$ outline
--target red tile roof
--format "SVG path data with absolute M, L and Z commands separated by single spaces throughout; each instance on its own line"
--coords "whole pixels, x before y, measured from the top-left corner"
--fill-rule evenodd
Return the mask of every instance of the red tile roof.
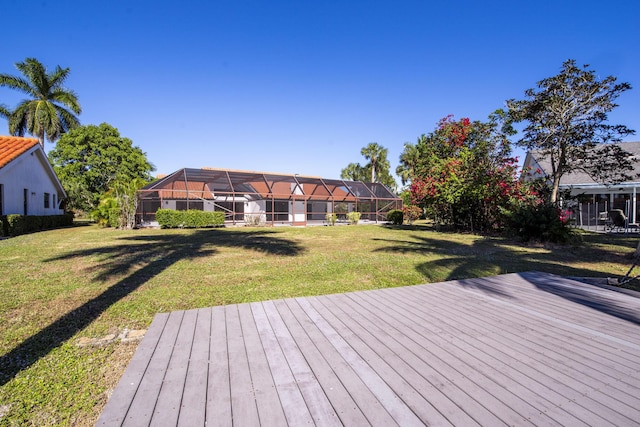
M 0 136 L 0 169 L 22 154 L 39 143 L 38 139 L 10 136 Z

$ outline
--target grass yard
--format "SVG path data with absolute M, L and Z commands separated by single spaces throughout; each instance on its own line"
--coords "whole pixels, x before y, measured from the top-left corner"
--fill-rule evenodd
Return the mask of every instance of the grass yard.
M 137 343 L 112 342 L 104 345 L 78 346 L 83 338 L 99 338 L 148 327 L 156 313 L 225 304 L 406 285 L 534 270 L 569 276 L 619 277 L 626 273 L 638 241 L 638 236 L 585 234 L 583 247 L 563 247 L 524 246 L 508 239 L 437 233 L 423 227 L 398 228 L 364 225 L 358 226 L 291 228 L 239 228 L 196 230 L 153 230 L 119 231 L 82 226 L 33 234 L 0 241 L 0 426 L 19 425 L 93 425 L 136 348 Z

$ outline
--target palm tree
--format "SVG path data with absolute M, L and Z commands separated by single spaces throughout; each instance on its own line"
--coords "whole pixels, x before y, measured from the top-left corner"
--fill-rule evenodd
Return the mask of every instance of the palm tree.
M 347 167 L 341 170 L 341 178 L 344 179 L 354 181 L 363 181 L 365 176 L 365 171 L 363 167 L 358 163 L 350 163 Z
M 400 165 L 396 169 L 396 173 L 401 179 L 403 185 L 406 185 L 410 181 L 412 176 L 413 176 L 414 170 L 418 162 L 420 154 L 417 146 L 407 142 L 404 145 L 404 150 L 401 154 L 399 159 Z M 423 139 L 425 138 L 424 134 L 421 138 Z M 421 143 L 419 138 L 418 143 Z
M 69 68 L 62 68 L 58 65 L 53 72 L 49 72 L 39 61 L 33 58 L 28 58 L 16 64 L 16 68 L 22 73 L 23 77 L 4 74 L 0 74 L 0 85 L 19 91 L 31 97 L 20 102 L 12 112 L 5 108 L 1 113 L 8 116 L 9 126 L 9 132 L 13 135 L 23 136 L 28 133 L 37 137 L 44 148 L 45 137 L 52 142 L 56 141 L 63 133 L 80 125 L 76 116 L 82 112 L 75 93 L 63 87 L 63 84 L 70 72 Z
M 375 142 L 371 142 L 366 147 L 362 148 L 361 153 L 370 163 L 364 167 L 371 170 L 371 182 L 376 182 L 376 177 L 384 170 L 388 171 L 390 166 L 387 158 L 388 150 Z

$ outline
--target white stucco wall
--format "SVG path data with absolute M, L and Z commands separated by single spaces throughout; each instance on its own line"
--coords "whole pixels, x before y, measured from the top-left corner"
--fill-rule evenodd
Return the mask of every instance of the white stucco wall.
M 60 207 L 60 201 L 64 196 L 58 182 L 49 166 L 45 155 L 39 145 L 32 148 L 0 169 L 0 184 L 2 184 L 2 214 L 24 214 L 24 190 L 27 189 L 27 215 L 59 215 L 64 213 Z M 49 208 L 44 207 L 44 193 L 49 193 Z
M 245 209 L 244 213 L 245 215 L 245 219 L 252 218 L 258 215 L 260 224 L 266 221 L 266 200 L 258 200 L 256 201 L 251 201 L 245 202 Z

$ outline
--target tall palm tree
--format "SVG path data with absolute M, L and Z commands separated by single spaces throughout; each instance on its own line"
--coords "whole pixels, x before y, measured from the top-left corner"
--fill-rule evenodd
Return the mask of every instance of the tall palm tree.
M 404 150 L 401 154 L 399 160 L 400 164 L 396 169 L 396 173 L 401 179 L 403 185 L 406 185 L 411 179 L 420 156 L 420 153 L 417 146 L 407 142 L 404 145 Z M 426 136 L 422 135 L 421 139 L 424 139 Z M 420 138 L 417 142 L 420 143 Z
M 14 76 L 6 74 L 0 74 L 0 86 L 7 87 L 21 92 L 31 97 L 20 102 L 13 111 L 5 110 L 9 123 L 9 132 L 14 135 L 22 136 L 26 133 L 36 136 L 44 148 L 45 137 L 52 142 L 56 141 L 63 133 L 79 125 L 79 119 L 75 116 L 82 112 L 76 95 L 73 91 L 66 89 L 63 85 L 70 72 L 69 68 L 62 69 L 59 65 L 51 73 L 37 60 L 33 58 L 27 58 L 22 62 L 16 63 L 16 67 L 24 76 Z
M 370 163 L 364 167 L 370 169 L 371 173 L 371 182 L 376 182 L 376 177 L 384 170 L 388 170 L 390 166 L 387 158 L 388 150 L 375 142 L 371 142 L 366 147 L 362 148 L 361 153 Z

